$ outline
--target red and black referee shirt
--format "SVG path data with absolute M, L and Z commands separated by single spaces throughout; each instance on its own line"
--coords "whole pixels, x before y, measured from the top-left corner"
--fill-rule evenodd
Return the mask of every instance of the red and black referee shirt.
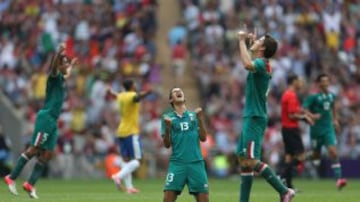
M 298 98 L 294 90 L 290 89 L 287 89 L 283 94 L 281 100 L 281 119 L 282 127 L 285 128 L 295 128 L 299 127 L 299 121 L 297 120 L 291 119 L 289 116 L 289 114 L 293 113 L 297 113 L 301 112 L 301 106 Z

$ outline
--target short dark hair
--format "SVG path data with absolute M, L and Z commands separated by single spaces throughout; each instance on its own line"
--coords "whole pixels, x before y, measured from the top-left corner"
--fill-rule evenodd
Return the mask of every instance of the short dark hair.
M 316 79 L 316 82 L 320 82 L 322 78 L 327 77 L 329 78 L 328 74 L 324 73 L 322 73 L 318 75 Z
M 128 91 L 129 91 L 132 87 L 134 83 L 134 81 L 130 79 L 127 79 L 123 81 L 123 86 L 127 92 Z
M 287 84 L 289 85 L 293 84 L 293 82 L 299 79 L 298 75 L 294 74 L 292 74 L 288 76 L 287 79 Z
M 275 55 L 275 54 L 277 50 L 278 44 L 276 40 L 270 35 L 269 34 L 265 34 L 265 38 L 263 44 L 263 45 L 265 48 L 264 52 L 263 54 L 265 58 L 270 58 Z

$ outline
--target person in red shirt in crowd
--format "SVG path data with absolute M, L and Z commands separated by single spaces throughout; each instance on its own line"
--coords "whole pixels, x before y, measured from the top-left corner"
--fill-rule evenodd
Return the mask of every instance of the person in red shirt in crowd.
M 281 112 L 282 134 L 284 144 L 285 152 L 285 165 L 283 170 L 281 174 L 281 178 L 285 181 L 287 186 L 290 188 L 294 188 L 292 182 L 292 175 L 293 167 L 297 166 L 302 164 L 305 159 L 304 146 L 301 137 L 301 131 L 299 125 L 299 121 L 303 120 L 312 125 L 314 122 L 311 116 L 307 114 L 301 109 L 301 105 L 298 98 L 297 94 L 302 87 L 302 80 L 296 75 L 290 75 L 287 80 L 288 87 L 283 94 L 281 100 Z

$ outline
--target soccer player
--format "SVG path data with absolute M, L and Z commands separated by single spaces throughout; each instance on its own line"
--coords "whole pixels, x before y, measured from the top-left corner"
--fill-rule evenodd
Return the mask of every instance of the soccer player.
M 308 114 L 304 113 L 301 107 L 297 94 L 302 87 L 302 82 L 300 78 L 296 75 L 290 75 L 287 80 L 288 86 L 286 90 L 283 94 L 281 100 L 281 112 L 282 134 L 285 150 L 285 164 L 284 169 L 281 175 L 282 178 L 285 179 L 287 187 L 294 188 L 292 182 L 292 175 L 293 167 L 295 167 L 302 164 L 305 158 L 304 147 L 301 137 L 301 132 L 299 126 L 299 121 L 303 120 L 310 124 L 314 124 L 312 117 Z
M 168 148 L 172 147 L 172 153 L 169 162 L 168 172 L 166 177 L 163 202 L 172 202 L 176 201 L 177 197 L 182 191 L 185 185 L 187 185 L 190 194 L 193 194 L 197 202 L 208 202 L 208 181 L 203 157 L 201 153 L 200 145 L 200 141 L 206 141 L 206 129 L 204 123 L 202 109 L 198 108 L 193 111 L 188 111 L 185 102 L 185 95 L 181 88 L 172 88 L 169 95 L 169 100 L 173 110 L 163 115 L 161 125 L 161 134 L 163 138 L 164 146 Z
M 58 52 L 53 56 L 50 67 L 50 73 L 47 79 L 46 94 L 44 106 L 42 108 L 37 114 L 36 118 L 35 125 L 30 147 L 26 151 L 22 153 L 11 173 L 4 178 L 5 182 L 8 186 L 10 192 L 15 195 L 19 195 L 15 185 L 15 181 L 23 169 L 26 164 L 32 157 L 37 156 L 37 160 L 29 179 L 23 183 L 23 189 L 28 192 L 29 196 L 32 198 L 38 198 L 34 186 L 35 184 L 42 174 L 46 163 L 52 158 L 53 152 L 57 142 L 58 137 L 57 126 L 57 120 L 60 114 L 65 95 L 65 80 L 70 74 L 71 70 L 76 63 L 77 59 L 73 58 L 71 62 L 65 54 L 65 45 L 61 45 Z
M 256 40 L 256 33 L 248 33 L 244 31 L 239 31 L 238 33 L 240 53 L 240 58 L 245 68 L 248 72 L 245 96 L 245 106 L 243 112 L 243 126 L 241 136 L 240 134 L 237 150 L 237 155 L 238 155 L 241 168 L 241 181 L 240 202 L 248 202 L 252 185 L 253 177 L 253 170 L 262 175 L 268 183 L 281 195 L 281 202 L 290 202 L 295 195 L 294 190 L 287 188 L 268 165 L 260 160 L 261 154 L 262 141 L 267 124 L 267 114 L 266 101 L 269 90 L 269 86 L 272 70 L 269 63 L 269 59 L 275 54 L 278 46 L 276 40 L 271 36 L 267 34 Z M 253 61 L 247 49 L 247 41 L 250 42 L 250 51 L 253 55 L 255 59 Z
M 123 190 L 122 182 L 123 179 L 126 188 L 126 192 L 130 194 L 135 194 L 140 191 L 134 187 L 132 181 L 132 174 L 140 165 L 140 161 L 142 156 L 141 145 L 139 136 L 140 130 L 139 125 L 140 105 L 140 101 L 144 98 L 151 93 L 151 90 L 143 91 L 139 93 L 136 92 L 135 81 L 126 79 L 123 83 L 123 86 L 126 92 L 117 93 L 113 92 L 110 87 L 107 90 L 107 94 L 115 97 L 118 104 L 120 108 L 120 114 L 121 120 L 117 131 L 118 135 L 117 141 L 119 146 L 121 155 L 124 161 L 125 161 L 121 167 L 121 171 L 112 176 L 112 178 L 119 190 Z
M 316 80 L 318 84 L 320 92 L 316 94 L 310 95 L 304 102 L 303 106 L 308 112 L 313 114 L 321 116 L 316 120 L 314 125 L 310 129 L 310 134 L 312 145 L 312 150 L 311 160 L 319 160 L 321 156 L 321 150 L 322 146 L 326 146 L 329 156 L 332 161 L 332 167 L 336 180 L 336 186 L 340 191 L 347 183 L 346 179 L 342 178 L 341 164 L 340 163 L 336 146 L 337 142 L 336 137 L 336 131 L 339 127 L 335 105 L 336 96 L 330 92 L 328 89 L 330 82 L 329 76 L 326 74 L 320 74 Z

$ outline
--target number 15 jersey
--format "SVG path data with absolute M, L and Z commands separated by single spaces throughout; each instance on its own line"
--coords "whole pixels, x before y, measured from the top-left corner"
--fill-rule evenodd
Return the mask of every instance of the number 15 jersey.
M 182 116 L 179 115 L 174 111 L 167 113 L 162 116 L 161 127 L 161 134 L 163 138 L 165 135 L 165 131 L 166 127 L 164 119 L 166 117 L 171 119 L 170 142 L 171 140 L 172 153 L 170 157 L 170 161 L 174 161 L 183 163 L 187 163 L 201 161 L 203 160 L 200 147 L 199 133 L 199 129 L 197 117 L 195 112 L 189 111 L 185 111 Z

